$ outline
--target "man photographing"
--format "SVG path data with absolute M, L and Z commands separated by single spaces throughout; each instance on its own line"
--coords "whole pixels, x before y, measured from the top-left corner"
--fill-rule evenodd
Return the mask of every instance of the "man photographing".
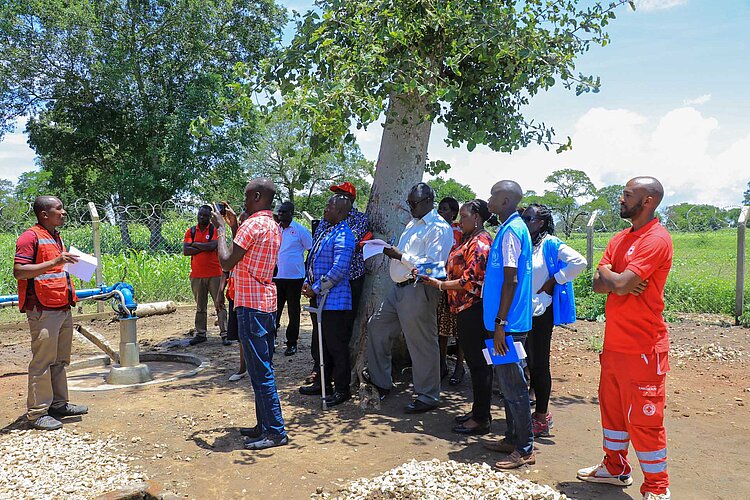
M 276 331 L 276 312 L 277 300 L 276 287 L 272 280 L 281 241 L 281 229 L 273 219 L 272 206 L 276 188 L 271 179 L 257 178 L 250 181 L 245 190 L 244 209 L 250 217 L 238 228 L 236 217 L 227 211 L 234 238 L 231 250 L 226 241 L 226 224 L 219 213 L 213 211 L 211 218 L 218 231 L 217 249 L 219 262 L 225 271 L 233 271 L 235 282 L 234 306 L 237 312 L 239 336 L 255 396 L 255 406 L 260 409 L 257 431 L 247 436 L 244 447 L 253 451 L 288 444 L 277 391 L 272 360 L 274 339 Z

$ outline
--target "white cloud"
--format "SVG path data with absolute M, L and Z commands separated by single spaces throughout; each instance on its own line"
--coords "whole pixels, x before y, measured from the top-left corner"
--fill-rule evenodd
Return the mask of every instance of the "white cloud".
M 27 145 L 27 137 L 23 132 L 26 122 L 26 118 L 19 118 L 16 123 L 16 127 L 14 133 L 7 133 L 0 143 L 0 178 L 8 179 L 15 182 L 20 174 L 27 171 L 35 169 L 34 158 L 35 160 L 35 152 Z
M 711 100 L 711 94 L 704 94 L 693 99 L 687 99 L 683 101 L 683 105 L 688 106 L 701 105 L 706 103 Z
M 750 154 L 750 132 L 719 152 L 712 145 L 712 135 L 720 125 L 714 117 L 706 117 L 692 107 L 680 107 L 653 119 L 625 109 L 592 108 L 577 120 L 572 132 L 573 150 L 559 154 L 549 152 L 538 146 L 531 146 L 512 154 L 495 153 L 485 147 L 478 147 L 473 153 L 446 148 L 439 139 L 445 132 L 436 128 L 430 151 L 431 158 L 442 158 L 453 166 L 448 175 L 463 183 L 469 184 L 480 197 L 487 197 L 492 183 L 503 178 L 518 180 L 524 190 L 532 189 L 540 193 L 549 188 L 543 181 L 552 171 L 564 168 L 571 168 L 585 171 L 597 187 L 614 184 L 624 184 L 628 179 L 638 175 L 652 175 L 661 180 L 667 190 L 665 204 L 684 202 L 709 203 L 724 207 L 735 206 L 739 203 L 750 179 L 750 171 L 745 167 Z
M 637 10 L 647 11 L 662 10 L 668 9 L 683 5 L 687 3 L 687 0 L 636 0 L 636 6 Z

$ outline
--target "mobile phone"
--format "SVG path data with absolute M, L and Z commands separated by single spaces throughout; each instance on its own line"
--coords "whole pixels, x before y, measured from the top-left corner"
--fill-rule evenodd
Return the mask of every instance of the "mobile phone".
M 213 205 L 215 206 L 215 210 L 222 215 L 222 216 L 226 214 L 226 207 L 223 203 L 217 202 Z

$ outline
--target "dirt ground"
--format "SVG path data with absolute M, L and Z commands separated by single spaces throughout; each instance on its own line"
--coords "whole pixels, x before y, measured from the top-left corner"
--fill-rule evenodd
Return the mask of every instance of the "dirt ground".
M 67 425 L 101 438 L 116 436 L 148 476 L 186 498 L 242 498 L 285 499 L 308 498 L 321 487 L 334 492 L 337 484 L 355 478 L 377 475 L 412 458 L 494 463 L 498 456 L 484 450 L 476 437 L 460 437 L 450 432 L 452 418 L 470 408 L 470 380 L 468 374 L 457 388 L 446 386 L 439 410 L 423 415 L 405 415 L 401 408 L 410 401 L 409 376 L 403 377 L 380 411 L 361 411 L 356 400 L 322 413 L 317 398 L 300 395 L 296 390 L 311 368 L 309 318 L 304 318 L 299 354 L 284 358 L 281 347 L 275 361 L 280 396 L 291 444 L 262 452 L 244 451 L 238 428 L 255 424 L 252 393 L 248 379 L 233 383 L 226 380 L 238 366 L 238 346 L 223 347 L 214 327 L 207 343 L 194 347 L 174 347 L 173 352 L 190 351 L 209 361 L 210 367 L 195 377 L 146 388 L 72 394 L 72 401 L 89 405 L 90 413 L 80 419 L 68 419 Z M 720 325 L 715 318 L 686 318 L 672 325 L 672 371 L 668 378 L 667 425 L 672 495 L 676 499 L 727 499 L 750 498 L 750 459 L 747 450 L 750 445 L 750 330 Z M 517 472 L 521 476 L 555 487 L 573 499 L 639 498 L 640 471 L 636 467 L 634 485 L 626 489 L 581 483 L 574 478 L 577 468 L 597 463 L 602 458 L 597 389 L 599 367 L 596 352 L 590 349 L 594 339 L 603 332 L 603 323 L 579 322 L 571 329 L 555 329 L 553 341 L 553 395 L 551 405 L 555 423 L 552 437 L 537 440 L 537 465 Z M 0 428 L 17 428 L 25 410 L 26 368 L 30 355 L 26 323 L 0 325 Z M 182 306 L 175 314 L 138 320 L 138 329 L 142 352 L 171 340 L 182 339 L 192 325 L 192 309 Z M 117 344 L 118 325 L 102 318 L 79 320 Z M 74 341 L 74 359 L 99 354 L 92 345 Z M 503 410 L 494 406 L 493 434 L 500 436 L 504 428 Z

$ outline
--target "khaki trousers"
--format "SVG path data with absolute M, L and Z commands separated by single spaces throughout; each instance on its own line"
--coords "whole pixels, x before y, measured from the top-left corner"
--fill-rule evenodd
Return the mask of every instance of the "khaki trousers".
M 211 295 L 218 317 L 221 337 L 226 337 L 227 333 L 227 311 L 223 305 L 220 309 L 218 303 L 224 290 L 220 290 L 221 276 L 206 278 L 190 278 L 191 288 L 196 302 L 195 325 L 196 336 L 201 336 L 205 337 L 207 334 L 207 310 L 208 296 Z
M 26 312 L 30 328 L 32 357 L 28 370 L 27 419 L 33 420 L 46 414 L 50 407 L 58 408 L 64 406 L 69 400 L 65 366 L 70 364 L 73 329 L 72 314 L 70 308 L 63 310 L 32 310 Z

